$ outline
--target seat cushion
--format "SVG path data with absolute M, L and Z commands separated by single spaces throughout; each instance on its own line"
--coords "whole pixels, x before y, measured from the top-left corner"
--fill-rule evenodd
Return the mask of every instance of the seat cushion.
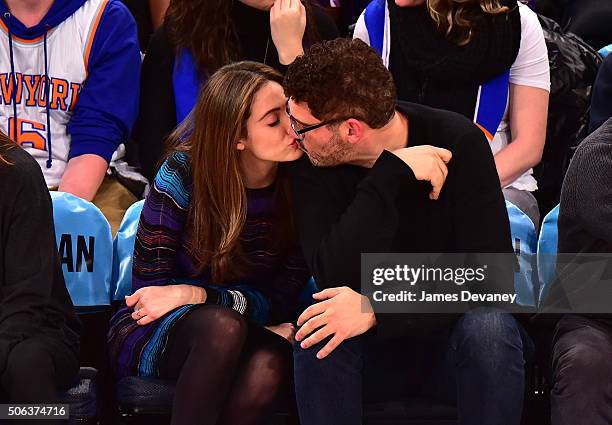
M 116 385 L 116 397 L 121 409 L 140 414 L 163 414 L 171 411 L 175 388 L 175 381 L 154 378 L 142 377 L 124 377 Z
M 405 400 L 374 403 L 365 406 L 365 423 L 379 425 L 456 425 L 457 412 L 455 407 L 443 404 L 427 399 L 409 399 Z M 123 411 L 136 414 L 170 414 L 175 388 L 175 381 L 161 379 L 141 377 L 127 377 L 122 379 L 117 383 L 116 390 L 117 401 Z
M 61 396 L 61 402 L 69 405 L 70 418 L 87 419 L 95 418 L 97 414 L 96 379 L 97 369 L 89 367 L 81 367 L 79 371 L 77 382 Z

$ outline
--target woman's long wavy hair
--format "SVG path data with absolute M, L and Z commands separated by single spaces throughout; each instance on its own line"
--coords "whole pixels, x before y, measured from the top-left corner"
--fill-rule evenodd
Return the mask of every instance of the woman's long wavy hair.
M 200 72 L 211 74 L 218 69 L 227 64 L 239 60 L 240 54 L 237 38 L 231 17 L 232 5 L 235 0 L 171 0 L 165 17 L 164 26 L 172 42 L 177 50 L 184 48 L 189 50 L 193 55 Z M 307 22 L 306 37 L 310 45 L 320 40 L 315 28 L 310 5 L 306 2 Z
M 3 156 L 3 153 L 7 150 L 12 148 L 16 146 L 14 142 L 5 135 L 1 130 L 0 132 L 0 165 L 4 164 L 5 165 L 11 165 L 9 161 Z
M 193 182 L 192 192 L 189 210 L 190 250 L 200 274 L 209 266 L 213 282 L 220 284 L 234 280 L 244 275 L 248 262 L 241 251 L 239 237 L 246 221 L 247 207 L 246 190 L 237 147 L 238 141 L 247 137 L 247 124 L 255 95 L 265 85 L 270 82 L 282 83 L 282 75 L 267 65 L 244 61 L 225 66 L 214 73 L 201 90 L 197 103 L 190 115 L 169 137 L 171 152 L 189 152 Z M 287 180 L 278 175 L 276 185 L 282 221 L 289 220 L 289 206 Z M 279 239 L 291 237 L 284 230 L 279 235 Z
M 474 38 L 474 29 L 482 19 L 484 17 L 483 13 L 491 15 L 499 15 L 510 12 L 510 8 L 502 4 L 502 0 L 428 0 L 427 4 L 430 15 L 436 24 L 440 32 L 443 33 L 448 40 L 460 46 L 468 44 Z

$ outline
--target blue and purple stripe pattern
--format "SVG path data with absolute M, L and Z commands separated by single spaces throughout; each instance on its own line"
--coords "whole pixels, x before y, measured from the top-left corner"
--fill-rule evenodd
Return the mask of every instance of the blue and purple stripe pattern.
M 247 219 L 240 236 L 241 249 L 248 259 L 248 273 L 240 281 L 223 286 L 211 281 L 209 272 L 199 273 L 190 254 L 192 250 L 187 223 L 192 183 L 189 155 L 183 153 L 174 153 L 165 161 L 157 175 L 144 205 L 137 232 L 134 251 L 132 290 L 135 291 L 143 287 L 183 283 L 204 287 L 207 291 L 207 304 L 214 304 L 232 308 L 253 323 L 265 325 L 294 320 L 297 313 L 298 298 L 310 276 L 296 242 L 289 250 L 280 249 L 274 238 L 280 222 L 278 217 L 289 212 L 281 211 L 275 187 L 247 190 Z M 163 361 L 172 327 L 198 305 L 185 305 L 174 310 L 148 325 L 140 326 L 131 317 L 132 309 L 124 307 L 112 317 L 108 337 L 111 357 L 114 361 L 116 376 L 161 376 L 159 366 Z

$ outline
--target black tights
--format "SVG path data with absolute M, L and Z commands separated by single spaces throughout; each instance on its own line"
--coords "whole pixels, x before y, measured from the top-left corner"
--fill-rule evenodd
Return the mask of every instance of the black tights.
M 291 345 L 287 341 L 265 329 L 248 324 L 242 316 L 228 308 L 204 305 L 197 308 L 179 322 L 171 332 L 165 364 L 160 365 L 163 373 L 177 381 L 172 413 L 171 425 L 260 425 L 273 411 L 275 403 L 285 388 L 291 375 L 292 359 Z

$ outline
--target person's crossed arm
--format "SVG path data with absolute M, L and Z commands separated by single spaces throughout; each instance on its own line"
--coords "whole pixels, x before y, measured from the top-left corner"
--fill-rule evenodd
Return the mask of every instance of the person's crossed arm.
M 418 146 L 390 152 L 383 152 L 366 178 L 359 184 L 356 196 L 345 211 L 339 208 L 327 191 L 305 175 L 294 178 L 294 192 L 300 195 L 295 199 L 298 223 L 300 223 L 303 251 L 318 285 L 326 289 L 313 295 L 317 303 L 309 307 L 299 316 L 297 324 L 300 328 L 296 334 L 295 341 L 301 341 L 302 348 L 308 348 L 331 336 L 330 341 L 316 354 L 319 359 L 324 358 L 346 339 L 365 333 L 378 323 L 368 299 L 359 293 L 359 260 L 362 252 L 388 252 L 392 250 L 392 243 L 399 218 L 395 200 L 402 181 L 429 181 L 432 185 L 431 199 L 437 199 L 448 174 L 447 165 L 453 155 L 449 150 L 428 146 Z M 339 283 L 348 285 L 338 287 Z

